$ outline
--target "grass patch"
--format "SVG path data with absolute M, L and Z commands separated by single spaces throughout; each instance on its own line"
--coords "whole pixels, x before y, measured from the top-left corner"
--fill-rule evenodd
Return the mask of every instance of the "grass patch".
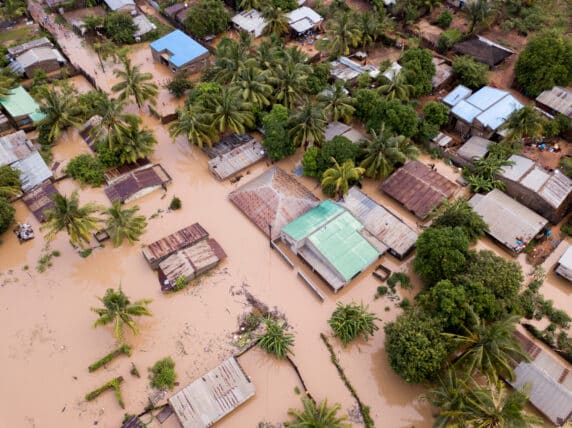
M 125 408 L 125 406 L 120 389 L 120 385 L 123 381 L 123 377 L 119 376 L 119 377 L 113 379 L 104 384 L 100 387 L 92 391 L 85 396 L 86 401 L 92 401 L 104 392 L 109 389 L 113 389 L 118 403 L 122 407 L 120 408 Z
M 165 389 L 163 388 L 173 389 L 175 385 L 176 376 L 175 367 L 175 363 L 171 357 L 167 357 L 158 361 L 149 369 L 150 373 L 150 383 L 152 387 L 159 389 Z
M 37 27 L 33 26 L 23 26 L 25 27 L 17 28 L 12 30 L 0 32 L 0 41 L 6 44 L 7 46 L 13 43 L 5 43 L 14 41 L 13 45 L 22 42 L 23 42 L 36 34 L 35 31 Z M 39 34 L 38 37 L 42 37 Z
M 111 361 L 117 357 L 121 355 L 125 355 L 130 356 L 131 354 L 131 348 L 128 344 L 124 344 L 119 347 L 96 362 L 92 364 L 88 367 L 89 373 L 93 372 Z

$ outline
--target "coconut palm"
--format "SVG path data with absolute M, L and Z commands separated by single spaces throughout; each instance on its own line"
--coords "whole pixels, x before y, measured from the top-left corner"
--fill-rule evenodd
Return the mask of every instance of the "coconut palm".
M 138 65 L 131 65 L 131 61 L 125 56 L 122 60 L 124 70 L 114 70 L 114 75 L 122 80 L 111 88 L 113 92 L 119 92 L 119 99 L 126 100 L 133 96 L 140 109 L 144 102 L 148 101 L 154 106 L 158 92 L 158 85 L 149 82 L 153 77 L 151 73 L 141 73 Z
M 413 93 L 415 89 L 413 85 L 407 83 L 407 74 L 403 69 L 399 72 L 393 71 L 391 77 L 386 84 L 380 86 L 379 89 L 380 94 L 384 95 L 387 99 L 397 99 L 405 101 L 409 100 Z
M 186 135 L 190 145 L 195 145 L 202 149 L 204 145 L 211 147 L 216 133 L 210 123 L 207 123 L 207 115 L 197 106 L 191 104 L 185 108 L 177 111 L 178 117 L 169 127 L 169 134 L 174 138 L 180 135 Z
M 316 46 L 321 49 L 328 51 L 330 55 L 337 56 L 350 54 L 350 49 L 359 45 L 361 38 L 361 32 L 355 21 L 352 13 L 348 12 L 345 12 L 340 14 L 326 24 L 326 39 L 324 39 Z
M 293 421 L 287 422 L 283 426 L 290 428 L 350 428 L 351 424 L 344 422 L 348 419 L 346 415 L 339 417 L 337 414 L 341 407 L 339 403 L 329 408 L 326 399 L 318 404 L 312 398 L 302 397 L 303 410 L 291 409 L 287 412 L 293 419 Z
M 289 22 L 288 18 L 284 13 L 280 7 L 271 6 L 269 5 L 262 10 L 262 15 L 267 25 L 266 26 L 263 31 L 263 34 L 268 35 L 274 34 L 275 35 L 280 36 L 288 32 L 289 28 Z
M 113 323 L 114 327 L 113 331 L 117 341 L 123 341 L 123 330 L 125 325 L 129 327 L 135 335 L 139 333 L 138 328 L 133 317 L 146 316 L 153 316 L 147 306 L 152 300 L 148 299 L 144 299 L 133 302 L 125 295 L 120 286 L 118 290 L 111 289 L 107 289 L 104 297 L 99 299 L 103 304 L 103 308 L 91 308 L 99 317 L 94 324 L 94 327 L 102 326 Z
M 237 5 L 240 10 L 249 10 L 254 9 L 259 10 L 262 4 L 260 0 L 239 0 Z
M 372 131 L 372 138 L 366 144 L 364 151 L 364 157 L 360 164 L 365 170 L 365 176 L 376 179 L 383 179 L 390 175 L 396 167 L 405 163 L 407 159 L 416 159 L 419 153 L 418 149 L 405 137 L 401 135 L 396 136 L 391 134 L 386 130 L 383 124 L 379 132 Z
M 112 99 L 103 91 L 104 96 L 98 99 L 98 103 L 96 108 L 99 113 L 101 118 L 98 126 L 93 126 L 90 131 L 91 136 L 97 139 L 107 137 L 108 142 L 112 142 L 121 137 L 125 132 L 129 120 L 133 120 L 137 116 L 123 113 L 125 101 L 120 99 Z
M 40 110 L 45 116 L 38 124 L 39 127 L 47 130 L 47 138 L 52 142 L 57 140 L 61 135 L 61 131 L 71 126 L 79 129 L 83 123 L 83 109 L 76 101 L 76 94 L 73 88 L 67 84 L 60 87 L 46 88 L 41 90 L 39 95 L 42 99 L 40 106 Z
M 120 164 L 133 163 L 153 153 L 154 146 L 158 143 L 152 131 L 146 128 L 141 128 L 142 120 L 136 116 L 129 116 L 125 122 L 126 126 L 119 134 L 114 141 L 110 141 L 107 137 L 109 147 L 113 147 L 117 154 Z
M 105 73 L 104 62 L 108 59 L 113 58 L 114 60 L 118 58 L 117 53 L 119 49 L 117 45 L 110 40 L 106 40 L 102 41 L 98 41 L 93 44 L 93 48 L 97 55 L 103 72 Z
M 488 384 L 481 386 L 472 380 L 467 389 L 463 404 L 459 409 L 442 411 L 445 417 L 449 416 L 460 419 L 462 423 L 455 426 L 462 426 L 480 428 L 525 428 L 543 425 L 543 419 L 524 412 L 528 399 L 526 392 L 518 391 L 508 393 L 504 384 L 498 380 L 489 380 Z
M 273 69 L 274 74 L 273 79 L 275 83 L 274 97 L 277 102 L 292 110 L 303 101 L 303 96 L 306 90 L 306 84 L 310 71 L 309 66 L 301 63 L 295 63 L 291 61 L 283 61 Z
M 272 94 L 273 88 L 268 82 L 270 77 L 270 70 L 262 70 L 256 67 L 255 63 L 251 59 L 248 63 L 241 67 L 235 77 L 234 84 L 238 89 L 239 93 L 243 100 L 253 105 L 260 107 L 269 106 L 270 102 L 268 97 Z
M 2 16 L 9 19 L 17 18 L 23 16 L 26 12 L 26 6 L 27 2 L 24 0 L 4 0 L 3 3 L 4 7 L 2 9 Z
M 72 245 L 78 245 L 82 247 L 90 242 L 91 238 L 91 233 L 98 229 L 99 218 L 94 215 L 99 209 L 97 205 L 90 203 L 80 206 L 79 199 L 77 191 L 74 191 L 69 198 L 56 193 L 53 199 L 54 207 L 45 212 L 46 217 L 46 221 L 40 229 L 47 230 L 46 238 L 49 240 L 53 239 L 60 231 L 65 230 L 69 237 Z
M 288 355 L 293 353 L 292 348 L 294 341 L 294 335 L 287 332 L 287 327 L 285 323 L 282 323 L 272 318 L 267 318 L 265 321 L 265 331 L 257 336 L 256 341 L 257 345 L 262 349 L 280 359 L 286 359 Z
M 529 357 L 522 349 L 514 334 L 518 322 L 520 317 L 516 315 L 488 324 L 473 313 L 475 320 L 470 328 L 464 327 L 464 334 L 442 333 L 447 337 L 458 347 L 460 355 L 454 361 L 455 366 L 465 368 L 468 374 L 472 374 L 477 371 L 492 378 L 499 376 L 509 380 L 514 380 L 513 367 L 521 360 L 528 361 Z
M 464 9 L 470 21 L 468 31 L 466 32 L 471 33 L 476 30 L 482 25 L 488 23 L 490 19 L 494 16 L 495 12 L 493 5 L 487 0 L 475 0 L 466 2 Z
M 366 342 L 379 328 L 375 323 L 378 318 L 372 313 L 368 312 L 368 307 L 361 304 L 352 303 L 343 305 L 339 301 L 337 306 L 328 322 L 334 333 L 334 337 L 338 337 L 342 342 L 345 348 L 349 342 L 361 336 Z
M 318 97 L 318 101 L 322 103 L 324 111 L 331 121 L 336 121 L 341 120 L 346 123 L 351 122 L 355 110 L 354 105 L 354 100 L 340 82 L 336 82 L 336 84 L 331 88 L 322 93 Z
M 215 62 L 213 68 L 213 72 L 214 80 L 222 84 L 228 83 L 235 79 L 239 69 L 243 66 L 247 53 L 243 47 L 240 44 L 233 40 L 228 38 L 223 38 L 216 49 L 215 58 Z
M 138 206 L 130 208 L 122 208 L 120 201 L 115 201 L 111 207 L 105 211 L 107 217 L 106 222 L 106 230 L 109 235 L 114 246 L 119 247 L 125 238 L 131 244 L 139 240 L 139 238 L 145 231 L 147 224 L 145 216 L 135 214 L 140 210 Z
M 323 174 L 321 184 L 323 188 L 326 187 L 331 186 L 340 199 L 341 198 L 348 193 L 350 185 L 355 182 L 358 182 L 365 171 L 365 168 L 355 166 L 353 160 L 347 160 L 341 165 L 332 157 L 331 159 L 334 164 L 334 166 L 326 170 Z
M 542 136 L 546 119 L 533 105 L 529 104 L 523 108 L 514 112 L 508 117 L 507 121 L 503 124 L 501 129 L 509 130 L 505 138 L 509 141 L 518 141 L 524 137 L 535 138 Z
M 366 48 L 372 45 L 382 34 L 393 26 L 392 19 L 387 15 L 386 10 L 382 8 L 379 13 L 367 12 L 356 14 L 355 18 L 356 25 L 360 33 L 360 41 L 359 43 L 361 47 Z
M 12 90 L 16 85 L 16 80 L 12 77 L 10 76 L 0 75 L 0 98 L 5 98 L 12 94 Z
M 298 111 L 293 114 L 290 123 L 290 137 L 296 146 L 304 146 L 305 149 L 309 146 L 321 146 L 325 139 L 325 128 L 327 123 L 325 111 L 319 106 L 315 106 L 308 100 L 305 105 Z
M 463 409 L 466 401 L 467 391 L 464 374 L 457 373 L 453 368 L 449 368 L 442 374 L 438 378 L 435 386 L 420 397 L 426 400 L 433 406 L 440 408 L 440 412 L 436 417 L 433 426 L 436 427 L 463 426 L 462 419 L 455 414 Z
M 258 67 L 263 70 L 272 70 L 272 69 L 276 63 L 276 59 L 278 55 L 278 51 L 277 47 L 268 40 L 261 41 L 256 50 L 254 57 L 254 59 Z
M 254 117 L 251 105 L 243 100 L 236 88 L 223 87 L 221 91 L 205 102 L 205 111 L 207 119 L 211 125 L 222 137 L 223 132 L 231 131 L 240 134 L 245 133 L 245 127 L 250 128 L 254 126 Z

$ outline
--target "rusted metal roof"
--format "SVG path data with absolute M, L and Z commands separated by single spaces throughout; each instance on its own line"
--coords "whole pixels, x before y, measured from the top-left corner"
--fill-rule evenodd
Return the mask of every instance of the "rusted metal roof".
M 425 219 L 431 210 L 441 204 L 444 199 L 448 199 L 456 193 L 458 186 L 446 178 L 422 163 L 418 161 L 411 161 L 400 168 L 382 183 L 380 189 L 399 202 L 421 219 Z
M 354 186 L 350 189 L 348 193 L 339 204 L 349 210 L 365 227 L 371 234 L 388 247 L 390 252 L 398 258 L 402 258 L 408 254 L 413 248 L 418 237 L 416 232 L 386 208 L 380 205 L 364 193 Z
M 45 182 L 30 192 L 23 196 L 23 201 L 39 222 L 45 222 L 46 220 L 45 212 L 50 209 L 54 209 L 54 204 L 53 199 L 54 195 L 60 193 L 51 182 Z
M 246 376 L 235 358 L 231 357 L 171 397 L 169 401 L 183 428 L 208 428 L 255 395 L 255 386 Z
M 167 173 L 160 164 L 142 169 L 136 170 L 121 176 L 116 179 L 105 189 L 105 193 L 112 202 L 117 200 L 123 202 L 129 202 L 135 199 L 153 191 L 159 188 L 165 184 L 171 181 L 171 177 Z
M 266 157 L 266 152 L 260 143 L 253 139 L 252 139 L 226 153 L 220 155 L 209 160 L 208 165 L 209 170 L 221 181 L 254 164 L 265 157 Z
M 183 277 L 188 280 L 194 279 L 199 276 L 218 265 L 226 256 L 226 254 L 220 245 L 213 239 L 206 239 L 198 242 L 169 256 L 159 264 L 159 279 L 162 291 L 167 291 L 172 289 L 179 277 Z
M 204 239 L 208 238 L 208 233 L 199 223 L 195 223 L 148 245 L 143 248 L 142 253 L 147 261 L 153 269 L 157 269 L 160 262 L 175 252 L 188 247 Z
M 137 162 L 127 164 L 112 168 L 108 170 L 104 173 L 104 177 L 107 183 L 107 184 L 111 184 L 125 174 L 142 169 L 150 167 L 150 162 L 148 158 L 143 158 L 136 161 Z
M 296 218 L 318 205 L 319 199 L 293 177 L 278 167 L 273 167 L 231 193 L 229 199 L 264 233 L 269 237 L 269 226 L 272 226 L 272 239 L 277 238 L 280 234 L 280 230 Z

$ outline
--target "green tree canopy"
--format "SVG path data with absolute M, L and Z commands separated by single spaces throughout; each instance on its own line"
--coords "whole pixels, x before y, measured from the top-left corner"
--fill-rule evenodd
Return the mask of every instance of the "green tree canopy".
M 316 160 L 317 164 L 317 176 L 321 178 L 323 172 L 334 165 L 333 159 L 341 164 L 349 160 L 355 162 L 360 154 L 360 150 L 358 146 L 345 137 L 341 136 L 335 136 L 332 140 L 325 142 L 320 150 L 319 155 Z
M 119 201 L 115 201 L 111 207 L 105 211 L 106 217 L 106 230 L 109 235 L 114 246 L 119 247 L 125 238 L 131 244 L 135 243 L 145 231 L 147 224 L 145 216 L 137 214 L 140 207 L 136 206 L 129 208 L 123 208 Z
M 280 359 L 284 359 L 288 357 L 289 354 L 293 354 L 292 347 L 294 343 L 294 334 L 287 332 L 287 325 L 283 322 L 270 318 L 266 318 L 264 323 L 265 325 L 265 331 L 257 336 L 256 341 L 257 345 L 268 353 Z
M 15 212 L 15 209 L 6 198 L 0 196 L 0 234 L 4 233 L 13 223 L 15 218 L 14 216 Z
M 131 15 L 127 13 L 117 12 L 112 12 L 106 15 L 104 23 L 104 30 L 108 37 L 115 43 L 119 45 L 135 42 L 134 34 L 138 29 L 137 25 L 135 24 Z
M 289 117 L 289 112 L 287 108 L 279 104 L 275 104 L 270 112 L 264 116 L 263 123 L 264 135 L 263 133 L 262 143 L 266 150 L 270 159 L 276 161 L 291 155 L 295 153 L 295 146 L 290 138 L 288 130 L 286 127 Z
M 436 71 L 435 66 L 432 61 L 433 57 L 430 50 L 419 48 L 414 48 L 406 50 L 400 60 L 400 62 L 407 77 L 406 82 L 414 86 L 414 96 L 418 97 L 430 94 L 432 89 L 432 79 Z
M 384 123 L 386 128 L 398 135 L 402 135 L 407 138 L 411 138 L 418 133 L 419 118 L 415 110 L 412 105 L 404 103 L 398 99 L 388 100 L 379 98 L 374 101 L 373 108 L 367 113 L 366 122 L 368 130 L 379 130 Z
M 337 414 L 341 408 L 341 404 L 336 404 L 331 407 L 327 405 L 327 400 L 317 403 L 313 400 L 307 397 L 302 397 L 303 410 L 290 409 L 287 414 L 292 417 L 293 421 L 285 422 L 284 426 L 288 428 L 351 428 L 351 424 L 345 423 L 347 416 L 338 416 Z
M 226 9 L 222 0 L 200 0 L 189 7 L 189 12 L 186 17 L 184 23 L 188 31 L 192 34 L 198 37 L 205 37 L 209 35 L 215 35 L 225 31 L 230 21 L 230 15 Z
M 447 123 L 449 119 L 449 108 L 441 102 L 431 101 L 424 106 L 423 110 L 424 120 L 434 125 L 441 126 Z
M 453 201 L 446 201 L 436 210 L 434 219 L 432 223 L 432 227 L 460 227 L 464 231 L 470 242 L 474 243 L 479 238 L 488 232 L 489 228 L 480 215 L 476 213 L 465 199 L 460 198 Z
M 351 303 L 346 305 L 338 302 L 336 308 L 328 322 L 334 333 L 334 336 L 340 339 L 345 347 L 352 341 L 359 337 L 367 341 L 379 328 L 374 321 L 379 320 L 374 314 L 368 311 L 368 307 L 362 304 Z
M 507 130 L 506 140 L 518 142 L 524 137 L 537 138 L 543 135 L 544 131 L 544 127 L 547 122 L 546 117 L 535 108 L 534 104 L 527 104 L 524 108 L 517 110 L 510 114 L 506 122 L 502 125 L 502 129 Z
M 323 191 L 331 196 L 336 195 L 340 198 L 347 194 L 351 185 L 355 183 L 359 182 L 365 170 L 360 167 L 356 167 L 353 161 L 347 160 L 340 165 L 335 159 L 332 159 L 335 165 L 323 172 L 321 183 Z
M 21 191 L 20 186 L 21 185 L 20 178 L 20 172 L 8 165 L 0 167 L 0 198 L 7 198 L 18 195 Z
M 478 62 L 468 56 L 457 56 L 453 62 L 452 69 L 455 75 L 457 82 L 472 89 L 478 89 L 488 83 L 488 69 L 487 65 Z

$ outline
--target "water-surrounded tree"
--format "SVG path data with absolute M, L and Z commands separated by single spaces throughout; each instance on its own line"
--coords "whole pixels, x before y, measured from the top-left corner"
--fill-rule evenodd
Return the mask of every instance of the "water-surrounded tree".
M 331 186 L 335 194 L 341 199 L 346 193 L 347 195 L 350 185 L 359 181 L 366 170 L 361 167 L 356 167 L 353 161 L 349 160 L 345 161 L 341 166 L 333 157 L 334 166 L 326 170 L 323 174 L 321 182 L 322 188 Z
M 432 227 L 459 227 L 463 229 L 470 242 L 474 243 L 490 229 L 481 216 L 475 212 L 467 200 L 461 198 L 451 201 L 445 200 L 432 214 L 433 218 Z
M 119 93 L 119 98 L 125 100 L 133 97 L 140 109 L 144 102 L 148 101 L 154 106 L 158 92 L 158 86 L 154 83 L 150 82 L 153 78 L 152 73 L 144 73 L 140 72 L 140 66 L 136 65 L 132 65 L 130 59 L 122 57 L 123 70 L 118 69 L 114 70 L 114 75 L 122 80 L 112 87 L 112 91 Z
M 405 137 L 401 135 L 393 135 L 386 129 L 384 124 L 378 132 L 372 131 L 372 138 L 368 140 L 363 150 L 364 152 L 363 159 L 359 165 L 365 169 L 365 175 L 370 178 L 381 179 L 388 177 L 394 171 L 396 167 L 405 163 L 407 159 L 416 159 L 419 154 L 418 149 Z
M 427 401 L 432 405 L 440 409 L 439 414 L 435 416 L 434 427 L 463 426 L 463 420 L 456 414 L 463 409 L 467 398 L 466 383 L 466 375 L 461 372 L 456 372 L 453 368 L 449 368 L 440 375 L 432 388 L 420 397 Z
M 273 87 L 268 83 L 271 75 L 270 70 L 262 70 L 258 68 L 253 60 L 250 60 L 239 69 L 234 81 L 234 86 L 238 88 L 239 94 L 245 102 L 247 102 L 254 106 L 263 107 L 270 105 L 269 97 L 272 95 Z
M 318 95 L 318 101 L 321 103 L 326 114 L 330 120 L 335 121 L 341 120 L 346 123 L 351 122 L 355 110 L 353 98 L 349 94 L 342 84 L 337 81 L 333 87 Z
M 120 49 L 113 41 L 105 39 L 107 40 L 98 41 L 93 44 L 93 48 L 97 55 L 103 72 L 105 73 L 105 69 L 104 64 L 108 59 L 112 59 L 115 61 L 120 58 L 119 53 Z
M 84 119 L 82 107 L 76 101 L 77 94 L 74 89 L 69 85 L 65 84 L 59 87 L 45 88 L 41 90 L 39 95 L 42 100 L 40 104 L 40 110 L 45 116 L 37 125 L 45 130 L 50 143 L 58 140 L 63 130 L 71 126 L 72 127 L 81 128 Z
M 111 98 L 104 92 L 102 92 L 103 96 L 98 98 L 96 108 L 99 113 L 101 120 L 98 126 L 93 126 L 90 132 L 91 136 L 97 139 L 102 138 L 106 139 L 108 143 L 112 143 L 121 138 L 125 133 L 129 120 L 136 120 L 134 115 L 124 113 L 123 110 L 125 105 L 125 101 L 121 99 L 115 99 Z
M 126 126 L 120 134 L 117 140 L 112 142 L 108 142 L 108 146 L 113 147 L 121 164 L 133 163 L 153 153 L 154 147 L 157 143 L 155 136 L 152 131 L 145 127 L 141 127 L 142 121 L 138 116 L 130 116 L 126 122 Z
M 211 147 L 216 135 L 216 132 L 211 125 L 206 113 L 198 106 L 194 105 L 189 105 L 184 108 L 177 111 L 178 115 L 177 119 L 169 126 L 169 132 L 171 137 L 175 138 L 180 135 L 186 136 L 190 145 L 195 145 L 202 149 L 205 145 Z
M 289 354 L 293 354 L 292 347 L 294 343 L 294 334 L 287 332 L 287 325 L 283 322 L 270 318 L 264 319 L 264 332 L 260 333 L 256 338 L 257 345 L 268 353 L 280 359 L 284 359 L 288 358 Z
M 327 123 L 325 111 L 319 106 L 315 106 L 308 100 L 303 107 L 292 115 L 290 122 L 290 135 L 294 144 L 306 148 L 309 146 L 321 146 L 325 139 L 325 128 Z
M 351 303 L 345 305 L 338 302 L 336 308 L 328 322 L 334 333 L 334 337 L 338 337 L 342 342 L 345 347 L 352 341 L 359 337 L 363 338 L 366 342 L 379 328 L 374 321 L 378 320 L 374 313 L 368 312 L 368 307 L 362 304 Z
M 94 322 L 94 327 L 103 326 L 113 323 L 113 334 L 120 343 L 123 339 L 123 334 L 124 326 L 129 327 L 134 334 L 138 334 L 139 330 L 133 317 L 148 316 L 152 315 L 147 306 L 153 301 L 150 299 L 143 299 L 131 302 L 119 286 L 118 290 L 108 288 L 103 298 L 98 298 L 103 304 L 103 308 L 90 308 L 100 317 Z
M 56 193 L 53 198 L 54 206 L 52 209 L 46 211 L 46 221 L 40 229 L 48 231 L 46 238 L 50 240 L 54 238 L 62 230 L 66 231 L 72 244 L 82 247 L 91 241 L 92 233 L 98 230 L 99 218 L 93 215 L 99 211 L 99 207 L 93 203 L 89 203 L 82 206 L 79 202 L 79 197 L 76 190 L 68 197 Z
M 254 126 L 254 117 L 251 104 L 243 100 L 237 88 L 233 87 L 223 87 L 221 91 L 217 92 L 214 96 L 205 101 L 205 111 L 207 119 L 215 130 L 222 136 L 225 132 L 230 131 L 240 134 L 244 133 L 246 129 Z
M 236 41 L 223 36 L 221 41 L 217 46 L 215 52 L 215 61 L 212 70 L 212 74 L 215 81 L 221 84 L 226 84 L 236 79 L 239 70 L 242 68 L 247 57 L 247 53 L 243 47 Z
M 123 208 L 119 201 L 115 201 L 111 207 L 105 211 L 106 219 L 106 230 L 109 235 L 114 246 L 116 247 L 120 246 L 125 238 L 131 244 L 135 243 L 145 231 L 147 223 L 145 216 L 137 214 L 139 207 L 135 206 L 131 208 Z
M 9 198 L 17 195 L 21 193 L 21 189 L 20 172 L 8 165 L 0 167 L 0 198 Z
M 273 35 L 280 36 L 288 32 L 289 26 L 289 22 L 288 18 L 280 7 L 276 7 L 272 5 L 268 5 L 267 7 L 263 8 L 262 15 L 264 19 L 267 24 L 263 31 L 264 35 Z
M 329 407 L 326 399 L 318 404 L 312 398 L 302 397 L 303 410 L 294 409 L 290 409 L 287 414 L 293 418 L 293 421 L 285 422 L 284 426 L 288 428 L 350 428 L 351 424 L 345 422 L 348 416 L 337 416 L 342 406 L 339 404 Z

